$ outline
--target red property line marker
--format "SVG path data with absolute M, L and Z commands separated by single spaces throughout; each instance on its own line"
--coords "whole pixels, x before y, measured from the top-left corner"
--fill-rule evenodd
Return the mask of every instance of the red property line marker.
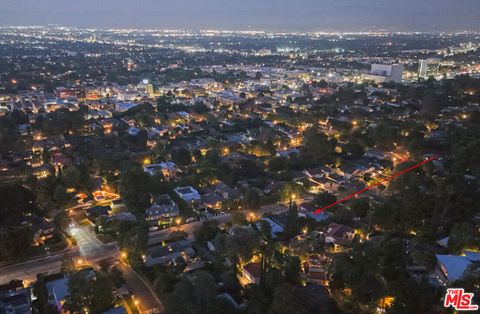
M 425 164 L 434 160 L 438 159 L 438 156 L 432 156 L 419 163 L 416 164 L 404 170 L 394 174 L 363 189 L 349 195 L 333 203 L 322 208 L 318 208 L 314 213 L 314 214 L 318 214 L 331 207 L 350 199 L 371 189 L 386 182 L 391 181 L 398 177 L 415 169 Z

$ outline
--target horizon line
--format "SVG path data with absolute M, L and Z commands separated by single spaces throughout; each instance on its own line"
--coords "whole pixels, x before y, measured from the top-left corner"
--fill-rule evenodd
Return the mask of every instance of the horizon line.
M 14 24 L 4 25 L 0 25 L 0 29 L 4 28 L 33 29 L 45 28 L 46 29 L 66 29 L 92 31 L 146 31 L 151 32 L 155 31 L 168 32 L 206 32 L 245 33 L 283 34 L 364 34 L 480 34 L 480 30 L 436 31 L 403 31 L 395 30 L 397 31 L 383 29 L 375 30 L 354 31 L 318 30 L 308 30 L 303 31 L 295 30 L 275 30 L 249 29 L 239 29 L 235 30 L 229 29 L 195 28 L 152 28 L 148 27 L 142 28 L 134 27 L 95 27 L 91 26 L 87 27 L 71 26 L 55 24 L 43 25 L 12 25 Z

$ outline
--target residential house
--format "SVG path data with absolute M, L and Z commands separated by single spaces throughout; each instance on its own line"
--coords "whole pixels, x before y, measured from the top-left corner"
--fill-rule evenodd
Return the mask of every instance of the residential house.
M 327 260 L 326 256 L 323 256 L 316 254 L 309 256 L 307 260 L 303 264 L 303 266 L 307 280 L 311 283 L 324 286 L 328 286 L 328 279 L 326 275 L 326 264 L 325 264 Z
M 202 201 L 205 207 L 210 208 L 216 209 L 220 209 L 224 200 L 224 198 L 222 195 L 214 193 L 209 193 L 211 194 L 203 195 L 202 197 Z
M 31 314 L 32 312 L 31 296 L 32 292 L 31 292 L 30 288 L 19 287 L 15 289 L 9 289 L 0 291 L 0 313 L 9 314 Z
M 69 283 L 69 276 L 65 274 L 61 277 L 57 277 L 56 279 L 46 282 L 46 286 L 48 299 L 48 303 L 54 305 L 61 314 L 62 312 L 62 306 L 66 298 L 70 294 L 68 285 Z M 96 273 L 91 269 L 86 269 L 81 271 L 86 275 L 87 278 L 91 278 Z
M 151 176 L 162 174 L 165 178 L 175 177 L 177 170 L 175 163 L 171 162 L 162 162 L 158 164 L 154 164 L 146 165 L 143 167 L 144 171 L 145 172 Z
M 368 159 L 369 158 L 380 160 L 385 160 L 386 158 L 386 154 L 381 151 L 377 149 L 368 149 L 365 151 L 365 155 Z
M 352 241 L 354 237 L 355 233 L 354 229 L 344 225 L 335 223 L 331 223 L 328 228 L 327 232 L 325 236 L 325 242 L 328 243 L 332 243 L 336 245 L 349 245 Z
M 163 194 L 164 195 L 159 195 L 152 197 L 151 202 L 151 206 L 146 210 L 145 215 L 145 219 L 152 225 L 157 225 L 163 221 L 166 222 L 170 222 L 172 218 L 180 215 L 180 210 L 177 204 L 171 199 L 169 195 Z
M 106 311 L 101 313 L 102 314 L 126 314 L 127 312 L 127 310 L 121 305 L 114 307 Z
M 110 207 L 112 210 L 112 211 L 116 211 L 125 208 L 126 206 L 123 200 L 121 199 L 117 199 L 112 201 L 111 200 Z
M 123 212 L 121 212 L 117 214 L 110 215 L 106 220 L 107 222 L 116 220 L 119 221 L 127 221 L 136 222 L 137 220 L 137 218 L 131 213 L 127 211 Z
M 129 135 L 134 136 L 138 135 L 140 133 L 141 129 L 136 127 L 129 127 L 127 131 Z
M 179 187 L 174 190 L 177 195 L 182 199 L 187 202 L 190 202 L 197 201 L 201 200 L 201 197 L 198 191 L 191 186 L 188 186 L 184 187 Z
M 56 308 L 61 314 L 62 310 L 62 306 L 66 298 L 69 294 L 68 281 L 68 276 L 64 274 L 64 276 L 55 280 L 47 282 L 46 286 L 48 298 L 48 302 L 56 307 Z
M 55 226 L 53 222 L 48 222 L 44 220 L 37 224 L 34 224 L 32 227 L 34 231 L 34 242 L 37 246 L 42 244 L 49 239 L 51 239 L 54 235 L 55 230 Z
M 262 218 L 262 220 L 257 222 L 256 225 L 256 226 L 260 231 L 261 225 L 261 221 L 265 221 L 266 222 L 270 225 L 271 229 L 271 235 L 272 239 L 275 239 L 279 234 L 283 233 L 284 229 L 284 227 L 280 224 L 273 220 L 269 218 Z
M 235 199 L 239 197 L 241 193 L 236 189 L 234 189 L 226 185 L 225 183 L 221 182 L 214 186 L 214 189 L 215 193 L 222 195 L 224 199 L 231 199 L 229 200 Z
M 332 169 L 326 166 L 322 166 L 315 168 L 311 169 L 307 169 L 303 171 L 307 178 L 312 179 L 318 179 L 323 178 L 327 176 L 331 173 L 332 173 Z
M 316 210 L 318 208 L 314 204 L 306 202 L 305 202 L 301 204 L 300 205 L 298 209 L 301 211 L 312 212 Z
M 97 205 L 86 210 L 86 213 L 89 218 L 91 220 L 96 218 L 100 216 L 109 216 L 109 212 L 110 206 L 103 206 Z
M 436 255 L 437 263 L 437 267 L 434 274 L 439 283 L 445 286 L 455 281 L 463 278 L 467 270 L 472 264 L 476 264 L 480 265 L 480 252 L 464 251 L 462 255 L 458 256 L 454 255 Z
M 318 207 L 309 202 L 305 202 L 301 204 L 300 203 L 298 215 L 300 217 L 308 217 L 313 219 L 317 221 L 323 221 L 328 219 L 332 217 L 332 214 L 328 212 L 324 211 L 317 214 L 315 212 L 318 208 Z
M 242 277 L 246 279 L 249 284 L 260 284 L 261 268 L 261 267 L 260 263 L 256 263 L 250 262 L 242 267 Z
M 158 264 L 165 264 L 171 262 L 175 262 L 176 259 L 180 257 L 186 260 L 194 256 L 195 252 L 192 247 L 191 242 L 187 240 L 182 240 L 174 242 L 163 245 L 164 244 L 151 247 L 147 251 L 147 255 L 144 260 L 145 265 L 148 267 Z

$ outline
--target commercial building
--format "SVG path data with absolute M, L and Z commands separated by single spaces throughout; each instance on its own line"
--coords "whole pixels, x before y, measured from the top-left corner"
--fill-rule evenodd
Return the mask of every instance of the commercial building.
M 372 64 L 370 72 L 371 73 L 363 75 L 364 80 L 371 80 L 377 83 L 388 82 L 392 81 L 396 83 L 401 83 L 403 75 L 404 69 L 404 64 Z
M 439 66 L 439 62 L 436 60 L 429 59 L 425 60 L 419 60 L 418 71 L 418 78 L 421 79 L 427 79 L 430 77 L 434 77 L 438 76 Z

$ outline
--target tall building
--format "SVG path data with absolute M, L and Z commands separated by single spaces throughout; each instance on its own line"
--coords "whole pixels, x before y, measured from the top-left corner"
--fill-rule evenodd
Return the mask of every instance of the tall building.
M 127 69 L 129 72 L 133 71 L 136 67 L 136 65 L 134 61 L 130 59 L 128 59 L 127 62 Z
M 137 88 L 145 91 L 146 94 L 150 97 L 152 97 L 154 94 L 154 90 L 153 83 L 152 85 L 148 79 L 143 79 L 142 82 L 137 85 Z
M 404 69 L 404 64 L 372 64 L 371 67 L 370 73 L 362 76 L 366 80 L 372 80 L 378 83 L 392 81 L 397 83 L 401 83 Z
M 264 48 L 265 49 L 261 49 L 257 51 L 256 55 L 259 56 L 268 56 L 272 54 L 272 50 Z

